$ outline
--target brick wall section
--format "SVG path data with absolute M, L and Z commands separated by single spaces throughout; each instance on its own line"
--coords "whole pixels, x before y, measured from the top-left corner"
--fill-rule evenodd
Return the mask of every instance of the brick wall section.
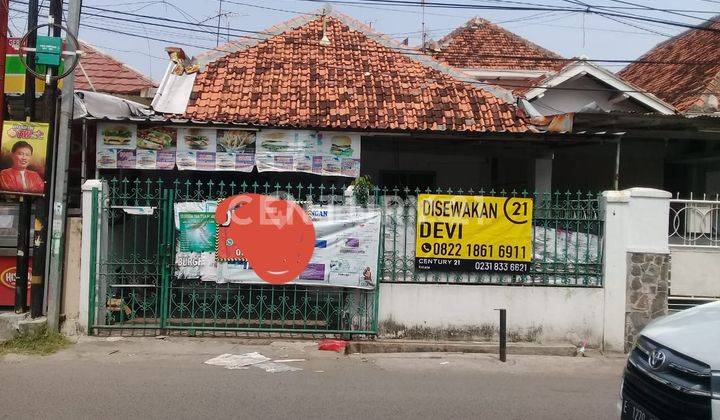
M 628 259 L 627 268 L 627 290 L 625 324 L 625 351 L 628 352 L 632 347 L 640 331 L 653 319 L 668 314 L 668 294 L 670 270 L 670 258 L 669 254 L 637 253 L 630 252 L 626 255 Z

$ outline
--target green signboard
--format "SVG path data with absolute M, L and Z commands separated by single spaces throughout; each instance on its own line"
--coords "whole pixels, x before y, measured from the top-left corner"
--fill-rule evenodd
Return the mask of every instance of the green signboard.
M 53 66 L 59 66 L 61 61 L 62 45 L 62 39 L 59 37 L 37 36 L 36 47 L 36 62 L 37 64 Z

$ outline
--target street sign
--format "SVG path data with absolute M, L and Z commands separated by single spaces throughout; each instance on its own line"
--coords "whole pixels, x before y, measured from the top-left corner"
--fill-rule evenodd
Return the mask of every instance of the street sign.
M 59 66 L 61 61 L 62 47 L 62 38 L 59 37 L 43 36 L 38 35 L 36 43 L 36 63 L 38 64 L 54 66 Z

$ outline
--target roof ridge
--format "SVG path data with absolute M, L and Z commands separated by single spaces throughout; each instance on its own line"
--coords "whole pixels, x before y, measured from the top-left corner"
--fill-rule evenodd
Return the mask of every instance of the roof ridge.
M 102 55 L 111 60 L 115 62 L 121 66 L 137 74 L 137 76 L 150 84 L 154 87 L 156 87 L 159 85 L 152 78 L 147 76 L 142 72 L 127 64 L 101 49 L 94 45 L 89 43 L 86 41 L 79 39 L 78 41 L 80 45 L 81 49 L 85 47 L 93 51 L 98 54 Z M 85 75 L 85 72 L 82 73 Z

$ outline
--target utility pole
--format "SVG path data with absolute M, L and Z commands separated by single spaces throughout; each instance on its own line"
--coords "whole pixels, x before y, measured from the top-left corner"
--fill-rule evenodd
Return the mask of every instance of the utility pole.
M 422 52 L 425 52 L 427 47 L 427 34 L 426 30 L 425 9 L 425 0 L 421 0 L 422 16 L 422 33 L 421 38 L 422 46 L 421 48 Z
M 28 196 L 21 196 L 19 206 L 18 237 L 17 249 L 15 303 L 15 312 L 22 313 L 27 312 L 27 293 L 29 280 L 29 268 L 32 214 L 32 198 Z M 24 96 L 24 116 L 26 121 L 31 123 L 35 118 L 35 77 L 26 69 Z M 28 33 L 38 25 L 38 0 L 29 0 L 27 28 Z M 35 68 L 35 56 L 34 52 L 28 52 L 26 58 L 28 67 Z M 27 46 L 33 49 L 36 45 L 36 32 L 32 31 L 28 39 Z
M 50 214 L 52 210 L 47 204 L 52 195 L 52 178 L 55 172 L 56 119 L 58 94 L 57 85 L 57 79 L 47 77 L 44 96 L 49 124 L 45 174 L 46 178 L 44 196 L 37 200 L 36 215 L 35 247 L 33 258 L 31 289 L 31 316 L 34 318 L 42 316 L 44 307 L 44 286 L 45 282 L 48 234 L 49 230 L 47 224 L 51 218 Z M 49 22 L 60 25 L 62 21 L 62 0 L 51 0 Z M 52 26 L 51 36 L 56 37 L 61 37 L 61 26 Z M 53 68 L 48 65 L 47 73 L 52 76 Z
M 218 18 L 217 27 L 216 46 L 217 47 L 219 46 L 220 28 L 221 25 L 222 9 L 223 0 L 219 0 L 219 5 Z
M 62 281 L 63 275 L 65 225 L 66 217 L 68 165 L 70 150 L 74 101 L 74 72 L 63 79 L 60 114 L 58 125 L 58 138 L 55 170 L 54 175 L 51 179 L 52 185 L 52 204 L 50 214 L 50 257 L 47 281 L 47 320 L 49 329 L 59 331 L 59 322 Z M 67 22 L 67 31 L 77 37 L 79 29 L 81 10 L 81 0 L 69 0 Z

